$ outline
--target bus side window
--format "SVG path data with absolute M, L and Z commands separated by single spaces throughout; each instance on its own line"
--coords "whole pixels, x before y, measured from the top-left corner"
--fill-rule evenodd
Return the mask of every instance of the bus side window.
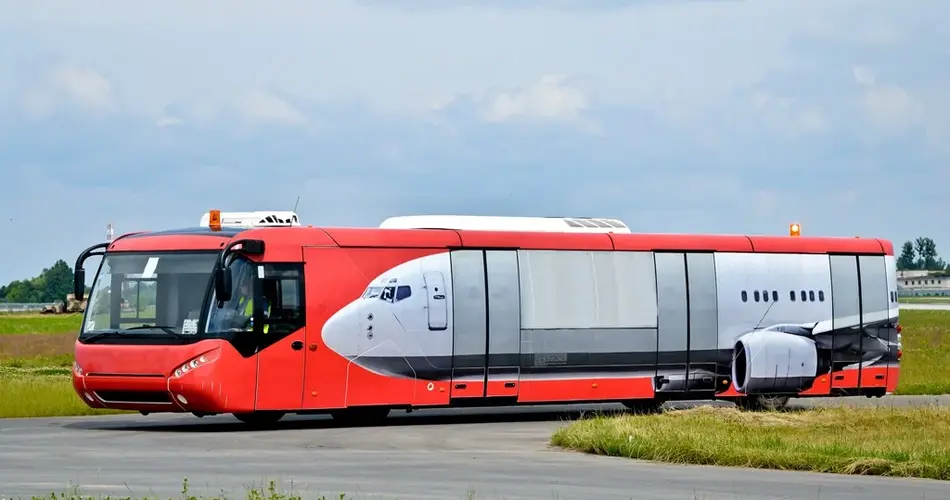
M 304 327 L 306 322 L 303 268 L 302 264 L 264 264 L 264 281 L 263 286 L 265 297 L 271 306 L 269 318 L 265 320 L 265 324 L 269 325 L 267 333 L 263 335 L 261 349 Z

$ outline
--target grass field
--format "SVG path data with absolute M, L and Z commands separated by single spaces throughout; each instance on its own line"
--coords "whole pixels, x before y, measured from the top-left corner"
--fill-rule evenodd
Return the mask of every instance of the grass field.
M 950 304 L 950 296 L 923 296 L 921 297 L 901 297 L 899 300 L 900 303 L 915 304 L 919 303 L 928 304 Z
M 7 334 L 42 333 L 68 333 L 77 332 L 81 323 L 81 314 L 51 314 L 47 315 L 33 314 L 0 314 L 0 335 Z
M 80 314 L 61 315 L 0 315 L 0 417 L 51 416 L 98 414 L 107 412 L 87 408 L 73 393 L 69 380 L 75 337 L 82 319 Z M 950 311 L 905 310 L 900 313 L 903 327 L 904 359 L 897 393 L 905 395 L 934 394 L 950 394 Z M 34 394 L 42 394 L 46 397 L 38 398 Z
M 907 310 L 900 313 L 904 354 L 902 359 L 900 381 L 896 393 L 904 395 L 945 394 L 950 393 L 950 311 Z
M 91 409 L 79 400 L 72 388 L 70 378 L 75 340 L 81 319 L 80 314 L 46 315 L 0 314 L 0 418 L 89 415 L 116 413 L 112 411 Z
M 556 446 L 597 454 L 674 463 L 746 467 L 835 473 L 911 477 L 950 480 L 950 407 L 897 408 L 893 407 L 850 408 L 840 407 L 772 412 L 744 412 L 735 408 L 702 406 L 690 409 L 670 411 L 655 415 L 598 416 L 577 421 L 557 431 L 550 442 Z

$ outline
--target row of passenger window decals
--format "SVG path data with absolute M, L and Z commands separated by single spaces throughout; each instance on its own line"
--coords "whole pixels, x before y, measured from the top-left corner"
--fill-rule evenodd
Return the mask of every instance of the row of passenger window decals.
M 768 302 L 770 299 L 774 302 L 779 301 L 779 293 L 773 289 L 770 296 L 770 291 L 760 291 L 756 290 L 752 292 L 754 302 Z M 812 290 L 808 291 L 800 290 L 800 301 L 816 301 L 816 292 Z M 749 298 L 748 292 L 744 290 L 741 293 L 741 298 L 743 302 L 748 302 Z M 819 290 L 817 293 L 817 300 L 823 302 L 825 299 L 824 291 Z M 793 290 L 789 292 L 789 299 L 794 302 L 799 295 Z

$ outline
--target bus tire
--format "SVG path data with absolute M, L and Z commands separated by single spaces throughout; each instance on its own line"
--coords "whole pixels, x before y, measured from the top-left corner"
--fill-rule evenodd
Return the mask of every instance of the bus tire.
M 234 417 L 245 424 L 254 427 L 265 427 L 273 425 L 283 418 L 285 414 L 284 412 L 269 411 L 251 411 L 253 412 L 241 413 L 233 413 Z
M 774 411 L 783 409 L 789 401 L 790 397 L 786 395 L 757 395 L 753 396 L 746 396 L 740 397 L 735 400 L 735 404 L 741 409 L 749 411 Z

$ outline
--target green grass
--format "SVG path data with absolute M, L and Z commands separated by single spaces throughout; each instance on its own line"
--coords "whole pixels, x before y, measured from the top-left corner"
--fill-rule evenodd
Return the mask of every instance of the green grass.
M 577 421 L 556 431 L 551 440 L 552 445 L 590 453 L 673 463 L 774 469 L 832 473 L 908 477 L 950 480 L 950 407 L 875 407 L 865 408 L 831 407 L 808 410 L 773 412 L 747 412 L 728 407 L 702 406 L 686 410 L 670 411 L 655 415 L 598 416 Z
M 14 368 L 0 367 L 0 418 L 46 417 L 92 415 L 120 413 L 115 411 L 90 408 L 82 402 L 71 385 L 68 368 L 46 367 Z
M 900 319 L 902 327 L 903 356 L 899 383 L 895 393 L 902 395 L 917 395 L 946 394 L 950 393 L 950 311 L 909 310 L 900 312 Z
M 34 314 L 6 314 L 0 315 L 0 335 L 7 334 L 42 333 L 46 334 L 53 333 L 78 333 L 82 320 L 82 314 L 50 314 L 46 315 Z
M 919 303 L 924 304 L 950 304 L 950 296 L 918 296 L 914 297 L 899 297 L 899 303 L 915 304 Z

